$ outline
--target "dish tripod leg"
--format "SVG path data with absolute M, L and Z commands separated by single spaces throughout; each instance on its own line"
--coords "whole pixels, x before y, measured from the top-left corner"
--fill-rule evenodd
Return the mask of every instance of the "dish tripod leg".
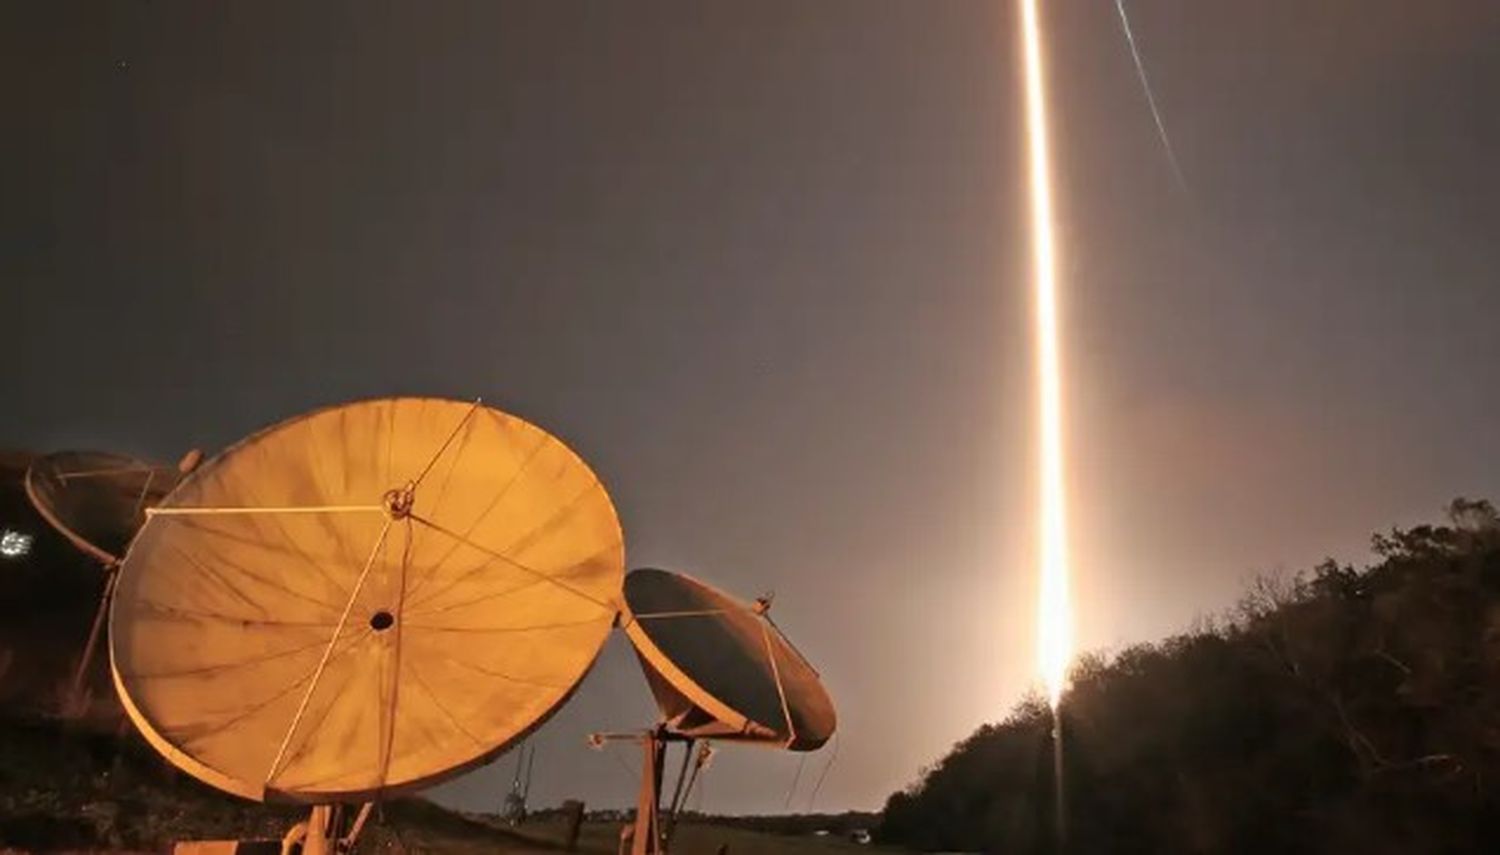
M 350 852 L 373 807 L 373 803 L 364 803 L 345 831 L 346 811 L 344 805 L 313 805 L 308 819 L 292 827 L 283 838 L 281 848 L 282 855 L 293 855 L 299 851 L 302 855 L 339 855 Z
M 622 831 L 618 855 L 666 855 L 681 809 L 699 774 L 711 754 L 706 743 L 695 753 L 696 739 L 668 733 L 662 727 L 635 736 L 643 746 L 642 776 L 634 823 Z M 672 742 L 682 743 L 684 747 L 682 768 L 679 772 L 668 811 L 663 815 L 661 800 L 667 745 Z
M 664 849 L 659 813 L 660 805 L 660 790 L 666 746 L 666 742 L 658 731 L 652 730 L 642 735 L 641 742 L 644 750 L 641 785 L 638 794 L 635 820 L 629 855 L 663 855 Z
M 113 565 L 105 567 L 106 579 L 90 632 L 76 670 L 69 691 L 64 712 L 65 718 L 81 718 L 86 714 L 90 699 L 87 693 L 87 683 L 90 667 L 106 622 L 118 574 L 118 566 Z

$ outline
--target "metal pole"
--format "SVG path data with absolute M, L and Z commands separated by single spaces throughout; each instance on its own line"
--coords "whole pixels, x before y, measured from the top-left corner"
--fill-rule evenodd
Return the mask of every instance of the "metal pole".
M 663 833 L 664 841 L 669 844 L 675 828 L 684 793 L 684 786 L 688 778 L 689 770 L 689 764 L 692 759 L 695 740 L 689 738 L 684 744 L 684 749 L 682 763 L 672 797 L 670 810 Z
M 330 837 L 334 820 L 333 806 L 324 804 L 312 806 L 306 829 L 306 834 L 302 842 L 302 855 L 334 855 L 335 848 Z
M 105 568 L 106 579 L 89 635 L 71 685 L 65 716 L 69 718 L 80 718 L 85 714 L 87 704 L 84 696 L 89 669 L 102 632 L 106 623 L 113 592 L 118 574 L 118 565 L 110 565 Z
M 641 785 L 638 797 L 631 850 L 631 855 L 661 855 L 663 851 L 661 843 L 659 820 L 659 797 L 665 746 L 657 731 L 652 729 L 641 737 L 643 748 L 643 764 Z

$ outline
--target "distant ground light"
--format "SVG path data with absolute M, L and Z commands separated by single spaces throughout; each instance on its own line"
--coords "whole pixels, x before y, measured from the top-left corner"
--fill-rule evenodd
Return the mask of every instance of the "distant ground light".
M 9 559 L 21 559 L 30 553 L 32 544 L 34 539 L 32 535 L 8 529 L 0 534 L 0 556 Z

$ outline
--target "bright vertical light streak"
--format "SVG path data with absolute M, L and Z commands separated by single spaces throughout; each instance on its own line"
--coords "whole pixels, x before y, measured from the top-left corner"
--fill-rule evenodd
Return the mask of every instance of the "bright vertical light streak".
M 1072 654 L 1072 625 L 1069 591 L 1060 353 L 1053 212 L 1042 52 L 1037 0 L 1021 0 L 1026 104 L 1035 286 L 1037 380 L 1039 392 L 1040 474 L 1040 573 L 1037 650 L 1039 671 L 1054 710 L 1059 704 Z

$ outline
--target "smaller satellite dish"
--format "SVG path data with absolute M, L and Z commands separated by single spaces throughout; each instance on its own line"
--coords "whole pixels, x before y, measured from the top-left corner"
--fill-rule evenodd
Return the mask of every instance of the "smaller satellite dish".
M 62 451 L 38 457 L 28 468 L 25 481 L 28 498 L 41 516 L 80 550 L 110 567 L 120 562 L 128 546 L 145 521 L 146 509 L 159 503 L 174 488 L 183 475 L 174 467 L 147 462 L 125 455 L 94 451 Z
M 657 569 L 638 569 L 625 576 L 622 625 L 642 664 L 648 682 L 662 712 L 667 730 L 680 736 L 766 743 L 797 751 L 815 751 L 831 737 L 837 724 L 833 704 L 816 672 L 770 619 L 768 598 L 748 604 L 686 575 Z

